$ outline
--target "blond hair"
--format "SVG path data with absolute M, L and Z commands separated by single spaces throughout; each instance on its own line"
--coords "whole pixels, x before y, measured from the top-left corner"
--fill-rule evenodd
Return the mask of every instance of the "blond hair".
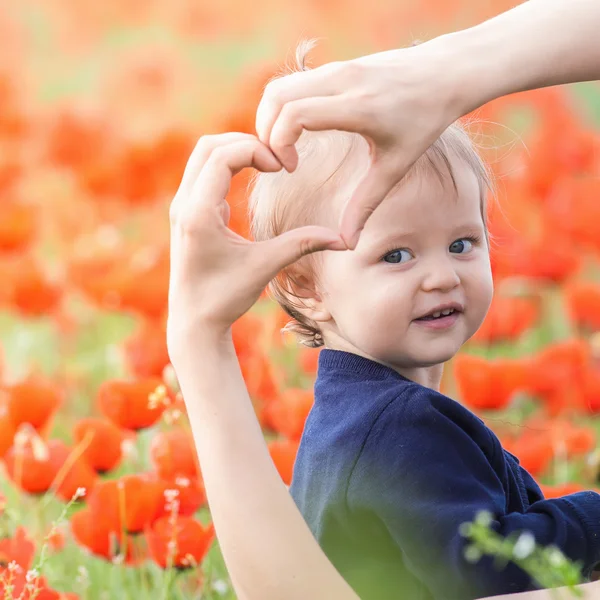
M 248 206 L 252 237 L 257 241 L 270 239 L 297 227 L 317 224 L 324 211 L 334 204 L 333 198 L 341 193 L 349 194 L 357 182 L 357 177 L 368 164 L 368 146 L 363 137 L 357 134 L 334 130 L 319 132 L 303 132 L 296 146 L 299 157 L 298 167 L 292 174 L 282 170 L 276 173 L 256 173 L 253 177 Z M 485 222 L 487 192 L 493 188 L 489 171 L 462 124 L 453 123 L 441 135 L 413 165 L 399 185 L 409 178 L 434 175 L 442 181 L 449 174 L 456 189 L 450 157 L 459 158 L 476 176 L 479 184 L 482 216 Z M 298 291 L 302 287 L 292 264 L 269 283 L 269 293 L 292 319 L 282 331 L 293 331 L 302 344 L 311 347 L 323 346 L 323 338 L 317 323 L 302 314 L 303 303 Z M 291 66 L 282 76 L 306 69 L 306 56 L 315 43 L 303 42 L 296 51 L 296 65 Z M 306 256 L 301 261 L 314 261 L 314 256 Z

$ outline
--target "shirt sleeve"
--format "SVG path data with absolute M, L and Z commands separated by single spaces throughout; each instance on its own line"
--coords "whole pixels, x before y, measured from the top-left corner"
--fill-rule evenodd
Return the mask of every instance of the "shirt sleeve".
M 531 504 L 544 499 L 544 495 L 539 485 L 527 470 L 522 467 L 518 458 L 512 454 L 508 453 L 514 461 L 517 469 L 518 469 L 519 475 L 523 481 L 525 491 L 527 495 L 529 503 Z
M 370 432 L 350 478 L 347 495 L 349 509 L 356 515 L 368 513 L 377 515 L 403 553 L 405 566 L 428 587 L 435 598 L 468 599 L 538 589 L 527 574 L 512 562 L 501 569 L 491 557 L 484 557 L 475 564 L 464 559 L 464 550 L 470 542 L 459 533 L 460 523 L 473 521 L 479 511 L 485 510 L 493 515 L 492 528 L 503 536 L 516 532 L 530 531 L 540 545 L 556 545 L 570 560 L 581 561 L 585 578 L 600 559 L 600 496 L 594 492 L 578 492 L 562 498 L 535 501 L 524 513 L 507 513 L 506 493 L 481 446 L 452 417 L 452 413 L 438 399 L 451 400 L 425 388 L 418 393 L 395 400 L 380 415 Z

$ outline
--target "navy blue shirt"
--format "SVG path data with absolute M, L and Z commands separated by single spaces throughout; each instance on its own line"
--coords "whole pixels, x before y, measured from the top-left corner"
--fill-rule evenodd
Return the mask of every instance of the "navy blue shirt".
M 570 559 L 582 562 L 586 580 L 600 557 L 600 496 L 594 492 L 579 492 L 557 499 L 545 499 L 538 485 L 513 455 L 504 450 L 495 434 L 475 415 L 453 399 L 411 381 L 379 363 L 346 352 L 324 349 L 320 353 L 314 405 L 306 422 L 294 470 L 291 494 L 325 553 L 361 599 L 464 600 L 536 589 L 529 576 L 512 562 L 501 571 L 488 556 L 473 564 L 464 559 L 464 549 L 469 542 L 458 532 L 461 523 L 473 520 L 478 512 L 485 509 L 493 515 L 492 528 L 504 536 L 528 529 L 540 545 L 557 545 Z

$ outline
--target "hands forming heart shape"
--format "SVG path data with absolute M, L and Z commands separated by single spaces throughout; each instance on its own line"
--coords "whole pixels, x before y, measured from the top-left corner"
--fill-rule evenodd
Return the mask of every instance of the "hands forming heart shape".
M 171 251 L 170 314 L 168 330 L 169 346 L 174 354 L 181 330 L 201 321 L 204 332 L 208 329 L 218 335 L 224 333 L 234 321 L 251 308 L 267 284 L 280 270 L 307 254 L 318 251 L 354 249 L 366 220 L 425 150 L 460 113 L 459 104 L 450 91 L 434 98 L 426 92 L 430 82 L 443 71 L 448 55 L 442 43 L 431 43 L 405 49 L 377 54 L 351 61 L 328 64 L 310 71 L 302 71 L 271 82 L 266 89 L 256 115 L 257 136 L 233 132 L 201 138 L 189 159 L 179 188 L 171 206 Z M 292 172 L 299 163 L 295 145 L 303 130 L 319 130 L 336 129 L 359 133 L 369 142 L 370 168 L 343 210 L 338 232 L 319 226 L 301 227 L 265 242 L 249 242 L 228 229 L 229 211 L 226 198 L 233 175 L 247 166 L 269 173 L 283 168 Z M 178 319 L 178 315 L 186 315 L 184 322 Z
M 280 270 L 307 254 L 325 250 L 342 251 L 355 249 L 367 219 L 423 153 L 453 121 L 493 99 L 514 92 L 572 82 L 600 79 L 600 46 L 597 42 L 600 8 L 597 0 L 531 0 L 471 29 L 439 37 L 420 45 L 330 64 L 273 81 L 267 86 L 256 116 L 257 136 L 235 133 L 202 137 L 191 155 L 170 210 L 171 230 L 171 264 L 167 345 L 186 402 L 214 522 L 229 573 L 240 598 L 261 600 L 319 598 L 358 599 L 322 552 L 283 485 L 269 457 L 231 343 L 230 325 L 253 305 L 266 285 Z M 266 172 L 295 169 L 299 161 L 295 146 L 303 130 L 346 130 L 364 136 L 370 148 L 370 166 L 343 210 L 337 232 L 320 226 L 301 227 L 264 242 L 250 242 L 229 230 L 229 208 L 226 199 L 232 176 L 247 166 Z M 509 595 L 520 600 L 544 600 L 554 598 L 549 589 Z M 597 581 L 578 586 L 584 598 L 600 598 Z

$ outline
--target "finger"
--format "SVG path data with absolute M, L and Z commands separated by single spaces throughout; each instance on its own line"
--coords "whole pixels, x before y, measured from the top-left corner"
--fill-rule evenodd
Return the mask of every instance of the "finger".
M 334 75 L 339 68 L 340 63 L 330 63 L 311 70 L 293 73 L 270 82 L 266 87 L 258 107 L 256 115 L 256 130 L 258 137 L 263 143 L 268 144 L 272 128 L 281 110 L 286 103 L 303 98 L 335 95 L 343 91 L 340 87 L 340 83 Z
M 190 192 L 204 165 L 215 148 L 239 141 L 245 141 L 256 140 L 256 136 L 250 134 L 237 132 L 229 132 L 221 134 L 202 136 L 198 141 L 187 162 L 182 178 L 180 188 L 185 194 Z
M 302 257 L 318 251 L 329 250 L 347 250 L 346 245 L 337 233 L 325 227 L 317 226 L 305 226 L 284 233 L 272 239 L 254 244 L 260 265 L 258 268 L 267 282 L 273 279 L 282 269 L 298 260 Z
M 304 130 L 316 131 L 329 130 L 341 130 L 362 133 L 364 128 L 364 122 L 355 102 L 349 102 L 345 95 L 323 97 L 305 98 L 287 103 L 280 112 L 271 132 L 268 145 L 289 173 L 297 167 L 298 157 L 295 145 Z
M 281 165 L 269 149 L 254 137 L 250 140 L 239 141 L 219 146 L 213 149 L 195 183 L 192 193 L 192 198 L 202 204 L 216 206 L 220 205 L 228 193 L 233 176 L 246 167 L 252 167 L 264 172 L 275 172 L 281 170 Z
M 399 168 L 383 162 L 375 162 L 369 169 L 364 177 L 359 183 L 355 191 L 345 206 L 340 219 L 340 235 L 350 249 L 354 249 L 357 244 L 360 234 L 370 216 L 404 175 L 408 169 Z

